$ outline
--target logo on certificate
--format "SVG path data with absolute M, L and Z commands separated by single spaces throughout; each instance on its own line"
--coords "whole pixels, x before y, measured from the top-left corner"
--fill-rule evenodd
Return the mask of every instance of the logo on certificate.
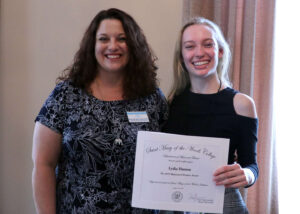
M 183 199 L 183 195 L 180 191 L 176 191 L 172 193 L 172 200 L 175 202 L 179 202 Z

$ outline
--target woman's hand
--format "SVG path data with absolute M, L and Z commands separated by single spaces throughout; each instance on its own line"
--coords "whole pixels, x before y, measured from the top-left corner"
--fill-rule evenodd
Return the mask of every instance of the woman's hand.
M 238 164 L 234 164 L 230 165 L 226 165 L 217 169 L 213 175 L 214 175 L 213 181 L 214 180 L 217 186 L 218 185 L 223 185 L 227 188 L 235 188 L 244 187 L 253 183 L 254 181 L 254 176 L 251 170 L 247 168 L 243 168 Z

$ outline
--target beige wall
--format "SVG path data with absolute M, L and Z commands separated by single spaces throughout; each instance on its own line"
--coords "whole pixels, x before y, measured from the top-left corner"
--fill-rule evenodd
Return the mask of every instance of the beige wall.
M 0 213 L 10 214 L 29 213 L 35 213 L 32 197 L 31 182 L 31 174 L 32 166 L 31 157 L 33 121 L 43 102 L 55 85 L 55 80 L 62 69 L 69 65 L 78 46 L 84 31 L 90 21 L 99 10 L 115 7 L 125 10 L 132 15 L 144 30 L 150 44 L 159 58 L 158 64 L 160 68 L 158 72 L 162 90 L 167 93 L 171 81 L 172 59 L 175 41 L 181 24 L 182 6 L 182 0 L 87 0 L 83 1 L 79 0 L 0 0 L 0 103 Z

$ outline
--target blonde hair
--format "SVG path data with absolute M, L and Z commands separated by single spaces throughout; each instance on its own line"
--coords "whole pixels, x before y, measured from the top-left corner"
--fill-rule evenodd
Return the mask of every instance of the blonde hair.
M 223 53 L 222 58 L 220 58 L 217 68 L 217 74 L 222 83 L 228 86 L 232 86 L 231 85 L 228 75 L 231 59 L 231 52 L 228 44 L 224 37 L 222 32 L 218 25 L 211 21 L 205 18 L 201 17 L 196 17 L 187 22 L 182 28 L 180 32 L 176 43 L 173 62 L 173 71 L 174 79 L 169 96 L 168 97 L 168 101 L 171 102 L 175 95 L 177 95 L 183 91 L 190 83 L 190 79 L 186 68 L 183 61 L 182 52 L 182 36 L 185 30 L 190 26 L 198 24 L 201 25 L 205 25 L 209 27 L 213 32 L 220 49 L 222 49 Z

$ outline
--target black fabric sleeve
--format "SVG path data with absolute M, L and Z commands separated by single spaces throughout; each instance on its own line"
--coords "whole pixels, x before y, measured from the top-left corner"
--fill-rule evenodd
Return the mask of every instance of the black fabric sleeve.
M 238 163 L 244 168 L 249 168 L 253 173 L 255 177 L 255 181 L 252 185 L 254 184 L 258 177 L 259 173 L 259 171 L 257 161 L 257 141 L 258 123 L 258 119 L 241 116 L 238 116 L 238 124 L 237 122 L 239 137 L 239 142 L 237 146 L 237 153 Z M 246 187 L 246 188 L 251 186 L 251 185 L 247 186 Z

